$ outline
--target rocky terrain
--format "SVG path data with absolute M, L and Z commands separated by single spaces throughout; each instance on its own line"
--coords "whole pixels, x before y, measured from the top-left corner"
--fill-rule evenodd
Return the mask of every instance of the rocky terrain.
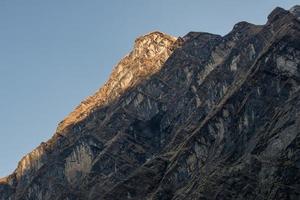
M 79 200 L 83 199 L 98 200 L 184 200 L 207 199 L 300 199 L 300 10 L 300 6 L 295 6 L 289 11 L 279 8 L 273 9 L 265 25 L 255 25 L 245 22 L 237 23 L 229 34 L 223 36 L 200 32 L 191 32 L 184 36 L 177 38 L 158 32 L 153 32 L 136 39 L 133 50 L 119 62 L 106 84 L 92 96 L 83 101 L 76 109 L 59 124 L 56 132 L 50 140 L 43 143 L 20 161 L 14 173 L 0 180 L 0 200 Z

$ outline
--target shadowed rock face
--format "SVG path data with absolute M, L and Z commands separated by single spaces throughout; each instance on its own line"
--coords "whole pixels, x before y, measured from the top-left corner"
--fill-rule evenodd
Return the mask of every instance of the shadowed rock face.
M 36 200 L 123 199 L 176 200 L 215 199 L 300 199 L 300 193 L 300 34 L 299 5 L 287 11 L 278 7 L 269 15 L 266 25 L 259 26 L 243 22 L 236 24 L 231 32 L 224 37 L 207 33 L 191 32 L 181 38 L 175 38 L 159 32 L 154 32 L 136 39 L 133 51 L 118 63 L 106 84 L 92 96 L 83 101 L 67 118 L 60 123 L 54 136 L 22 159 L 14 173 L 0 181 L 0 200 L 38 199 Z

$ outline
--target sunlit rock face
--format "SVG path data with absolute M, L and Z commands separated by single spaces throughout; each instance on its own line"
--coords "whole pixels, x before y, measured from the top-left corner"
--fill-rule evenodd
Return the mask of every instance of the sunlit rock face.
M 300 36 L 299 7 L 295 6 L 289 11 L 277 7 L 269 16 L 267 24 L 259 26 L 244 22 L 237 23 L 231 32 L 224 36 L 198 32 L 191 32 L 181 38 L 175 38 L 159 32 L 153 32 L 136 39 L 133 51 L 119 62 L 106 84 L 92 96 L 83 101 L 70 115 L 60 123 L 54 136 L 22 159 L 14 173 L 0 181 L 0 200 L 8 200 L 49 200 L 110 199 L 156 200 L 235 199 L 300 199 L 300 162 Z
M 58 132 L 62 132 L 66 127 L 80 121 L 88 116 L 92 110 L 100 106 L 111 103 L 113 101 L 121 95 L 127 90 L 135 86 L 138 82 L 155 73 L 159 70 L 175 48 L 177 44 L 175 44 L 176 38 L 160 32 L 152 32 L 148 34 L 140 37 L 135 40 L 134 48 L 132 52 L 131 52 L 120 61 L 114 69 L 110 77 L 103 87 L 93 95 L 84 100 L 67 118 L 61 122 L 58 128 Z

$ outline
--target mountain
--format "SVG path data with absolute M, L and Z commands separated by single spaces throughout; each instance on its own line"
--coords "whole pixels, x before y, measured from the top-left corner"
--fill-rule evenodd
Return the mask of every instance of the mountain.
M 74 111 L 61 122 L 52 138 L 39 146 L 20 161 L 14 173 L 0 180 L 0 200 L 79 200 L 83 199 L 124 200 L 184 200 L 207 199 L 288 199 L 295 200 L 300 198 L 300 10 L 300 6 L 295 6 L 289 11 L 279 8 L 273 9 L 265 25 L 255 25 L 245 22 L 241 22 L 235 25 L 230 33 L 224 36 L 201 32 L 191 32 L 183 37 L 176 38 L 160 32 L 153 32 L 136 39 L 133 50 L 116 66 L 106 84 L 93 95 L 84 100 Z

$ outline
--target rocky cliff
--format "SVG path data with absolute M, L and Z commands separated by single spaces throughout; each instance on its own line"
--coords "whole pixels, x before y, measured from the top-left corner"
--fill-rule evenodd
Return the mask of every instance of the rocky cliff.
M 22 159 L 14 173 L 0 180 L 0 200 L 53 200 L 106 199 L 159 200 L 232 199 L 300 199 L 300 6 L 295 6 L 289 12 L 278 7 L 268 16 L 267 24 L 259 26 L 244 22 L 237 23 L 231 32 L 225 36 L 199 32 L 191 32 L 181 38 L 175 38 L 159 32 L 153 32 L 138 38 L 131 53 L 121 60 L 106 83 L 101 89 L 81 103 L 69 116 L 60 123 L 54 136 Z

